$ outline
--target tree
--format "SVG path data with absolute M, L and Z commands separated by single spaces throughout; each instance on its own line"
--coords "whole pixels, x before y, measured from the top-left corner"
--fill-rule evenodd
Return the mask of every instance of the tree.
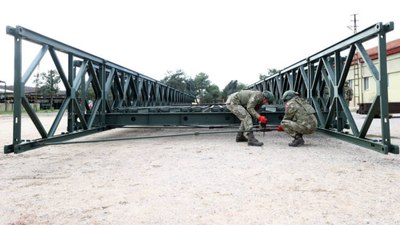
M 259 75 L 259 79 L 262 80 L 263 80 L 268 77 L 273 75 L 279 72 L 277 69 L 273 68 L 274 69 L 268 69 L 268 74 L 266 75 L 260 73 Z
M 196 95 L 194 80 L 193 79 L 189 77 L 186 81 L 186 87 L 188 94 L 190 94 L 194 96 Z
M 160 82 L 165 84 L 170 87 L 174 88 L 183 92 L 188 91 L 189 91 L 188 79 L 184 71 L 183 71 L 179 69 L 174 72 L 170 71 L 167 71 L 166 75 Z
M 223 99 L 227 99 L 227 97 L 231 94 L 244 89 L 246 88 L 246 85 L 237 81 L 238 80 L 232 80 L 226 85 L 221 94 L 221 96 Z
M 203 98 L 205 94 L 205 90 L 209 87 L 211 83 L 208 75 L 202 72 L 200 72 L 200 73 L 196 75 L 193 81 L 195 93 L 196 93 L 196 99 L 203 99 Z
M 43 96 L 50 97 L 50 106 L 52 110 L 53 108 L 53 101 L 54 95 L 56 95 L 57 94 L 59 90 L 58 83 L 60 83 L 61 79 L 57 71 L 55 70 L 49 70 L 48 73 L 41 73 L 41 85 L 39 89 Z
M 38 93 L 40 89 L 41 82 L 40 77 L 40 73 L 38 72 L 34 77 L 33 83 L 35 84 L 35 103 L 39 102 L 38 101 Z M 36 108 L 36 103 L 35 106 Z
M 202 103 L 216 103 L 218 99 L 219 98 L 221 93 L 218 86 L 214 84 L 210 84 L 205 90 L 204 95 L 201 100 Z

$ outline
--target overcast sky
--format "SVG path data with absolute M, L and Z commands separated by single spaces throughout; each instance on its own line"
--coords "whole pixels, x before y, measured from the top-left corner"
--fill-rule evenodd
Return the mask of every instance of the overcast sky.
M 230 80 L 237 80 L 248 85 L 258 81 L 260 73 L 267 74 L 268 69 L 282 69 L 352 35 L 352 14 L 357 14 L 358 32 L 378 22 L 386 23 L 391 21 L 395 22 L 395 29 L 387 35 L 388 41 L 400 38 L 400 13 L 394 1 L 384 0 L 337 0 L 333 1 L 311 0 L 281 0 L 277 1 L 259 0 L 117 0 L 110 1 L 100 0 L 1 0 L 0 6 L 0 79 L 13 85 L 13 54 L 14 38 L 6 33 L 6 25 L 15 27 L 19 25 L 133 70 L 158 80 L 164 78 L 167 71 L 183 70 L 187 75 L 192 77 L 201 72 L 208 74 L 211 82 L 218 85 L 222 89 Z M 43 72 L 47 72 L 46 68 L 42 68 Z

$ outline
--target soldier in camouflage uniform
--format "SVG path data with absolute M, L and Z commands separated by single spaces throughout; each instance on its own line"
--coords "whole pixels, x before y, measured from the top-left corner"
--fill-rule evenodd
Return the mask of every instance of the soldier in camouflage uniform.
M 243 90 L 238 92 L 231 94 L 228 98 L 226 103 L 227 107 L 241 122 L 240 126 L 239 131 L 236 137 L 236 142 L 248 142 L 248 146 L 261 146 L 264 144 L 258 141 L 251 130 L 253 129 L 253 117 L 259 120 L 261 124 L 266 124 L 268 119 L 264 116 L 262 116 L 257 112 L 263 104 L 273 103 L 274 97 L 272 93 L 268 91 L 260 92 L 261 91 Z M 244 131 L 248 131 L 247 138 L 244 135 Z
M 325 103 L 329 104 L 330 92 L 328 85 L 325 85 L 323 91 L 323 99 L 327 102 Z
M 345 97 L 344 95 L 347 104 L 349 107 L 349 103 L 352 99 L 353 95 L 353 89 L 349 86 L 349 82 L 347 81 L 345 81 L 344 88 L 344 93 Z
M 288 146 L 296 147 L 304 144 L 303 134 L 312 134 L 316 129 L 318 124 L 317 120 L 315 116 L 315 111 L 313 107 L 304 99 L 299 97 L 297 92 L 290 90 L 283 93 L 283 101 L 286 102 L 285 109 L 285 114 L 283 119 L 278 127 L 278 131 L 284 131 L 294 138 L 294 140 Z
M 349 86 L 349 82 L 347 81 L 345 81 L 343 91 L 344 89 L 344 95 L 347 105 L 349 105 L 349 102 L 352 100 L 353 96 L 353 89 Z M 329 86 L 325 86 L 323 92 L 323 97 L 326 101 L 330 96 Z

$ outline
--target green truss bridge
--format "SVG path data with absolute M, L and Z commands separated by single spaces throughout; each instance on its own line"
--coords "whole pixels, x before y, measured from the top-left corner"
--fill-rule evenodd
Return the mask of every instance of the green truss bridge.
M 13 137 L 10 144 L 4 146 L 4 153 L 19 153 L 46 145 L 59 144 L 78 137 L 120 127 L 133 126 L 220 126 L 236 126 L 240 123 L 224 105 L 212 105 L 198 106 L 190 105 L 196 97 L 167 86 L 149 77 L 132 70 L 40 34 L 20 26 L 12 27 L 7 26 L 6 33 L 14 37 L 14 88 Z M 363 147 L 385 154 L 399 154 L 399 146 L 391 144 L 390 129 L 390 117 L 388 109 L 388 79 L 386 51 L 386 33 L 394 30 L 394 24 L 391 22 L 386 24 L 377 23 L 355 34 L 293 64 L 281 70 L 276 74 L 252 84 L 247 88 L 257 90 L 268 90 L 274 93 L 276 99 L 272 107 L 264 108 L 261 113 L 267 115 L 272 126 L 279 123 L 283 115 L 283 103 L 280 99 L 286 90 L 294 90 L 310 101 L 316 110 L 319 123 L 319 131 Z M 37 67 L 47 55 L 61 77 L 63 87 L 66 91 L 66 96 L 53 122 L 46 126 L 32 107 L 25 95 L 25 86 Z M 364 60 L 376 82 L 376 95 L 362 125 L 357 125 L 343 96 L 343 88 L 353 60 L 356 55 Z M 32 57 L 29 66 L 23 71 L 22 59 L 24 55 L 23 42 L 27 42 L 38 47 L 36 55 Z M 380 118 L 381 135 L 375 139 L 366 138 L 373 119 L 378 114 Z M 373 41 L 377 44 L 379 51 L 377 59 L 372 60 L 365 49 L 365 43 Z M 25 122 L 32 122 L 39 135 L 34 138 L 24 136 L 23 127 Z M 94 90 L 95 98 L 88 98 L 88 89 Z M 22 119 L 23 110 L 29 115 L 28 121 Z M 329 97 L 323 96 L 324 87 L 329 89 Z

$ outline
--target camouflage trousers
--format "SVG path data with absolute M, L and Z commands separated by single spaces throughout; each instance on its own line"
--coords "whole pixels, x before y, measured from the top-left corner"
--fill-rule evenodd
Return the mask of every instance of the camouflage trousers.
M 252 130 L 253 125 L 253 121 L 251 116 L 245 108 L 241 105 L 233 104 L 228 101 L 227 103 L 227 107 L 241 122 L 239 130 L 241 131 L 248 130 Z
M 295 138 L 296 134 L 311 134 L 316 130 L 317 124 L 309 124 L 305 125 L 289 120 L 282 120 L 281 123 L 281 125 L 284 131 L 285 132 L 291 136 Z

